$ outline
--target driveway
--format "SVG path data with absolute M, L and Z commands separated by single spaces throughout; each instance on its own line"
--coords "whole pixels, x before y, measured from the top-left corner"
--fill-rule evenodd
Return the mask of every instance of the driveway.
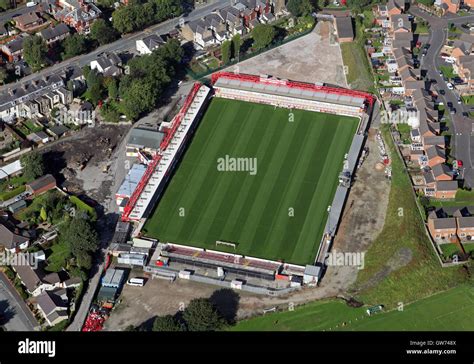
M 464 23 L 474 21 L 474 15 L 464 16 L 449 15 L 445 17 L 439 18 L 421 10 L 416 7 L 412 7 L 408 12 L 429 22 L 430 26 L 429 47 L 427 54 L 422 59 L 421 68 L 427 70 L 427 79 L 435 79 L 437 83 L 434 87 L 435 91 L 444 90 L 446 95 L 439 95 L 445 106 L 450 101 L 456 110 L 455 115 L 450 115 L 453 126 L 451 144 L 452 149 L 456 158 L 464 162 L 464 170 L 462 174 L 466 186 L 474 187 L 474 136 L 472 135 L 473 127 L 473 120 L 462 115 L 463 112 L 468 112 L 472 109 L 466 105 L 457 103 L 458 94 L 456 90 L 448 90 L 447 83 L 439 73 L 440 66 L 447 65 L 440 56 L 440 51 L 447 39 L 447 28 L 450 23 L 454 23 L 458 27 Z
M 38 325 L 38 323 L 31 312 L 17 292 L 8 280 L 4 273 L 0 271 L 0 313 L 4 316 L 1 320 L 5 322 L 3 325 L 6 331 L 33 331 Z

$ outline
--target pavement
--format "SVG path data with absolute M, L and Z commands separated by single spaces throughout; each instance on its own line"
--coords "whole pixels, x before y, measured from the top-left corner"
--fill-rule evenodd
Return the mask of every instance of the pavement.
M 99 55 L 105 52 L 112 52 L 123 53 L 135 49 L 136 45 L 136 41 L 152 34 L 165 34 L 176 28 L 179 24 L 180 18 L 174 18 L 167 21 L 152 26 L 142 31 L 125 35 L 116 41 L 100 47 L 93 51 L 87 54 L 74 57 L 65 61 L 58 63 L 23 78 L 17 81 L 15 85 L 21 85 L 27 82 L 41 79 L 42 77 L 60 73 L 75 65 L 76 66 L 83 67 L 90 64 L 91 61 L 99 57 Z M 228 0 L 209 0 L 209 4 L 198 7 L 187 15 L 182 17 L 186 22 L 198 19 L 208 14 L 217 9 L 223 8 L 229 5 Z M 0 92 L 5 92 L 13 84 L 8 84 L 0 87 Z
M 0 272 L 0 312 L 4 317 L 1 321 L 6 321 L 3 325 L 6 331 L 33 331 L 39 325 L 32 313 L 26 305 L 25 303 L 3 272 Z
M 427 70 L 427 79 L 435 79 L 437 82 L 434 87 L 435 91 L 444 90 L 446 95 L 438 95 L 444 104 L 451 102 L 456 110 L 456 114 L 450 115 L 453 126 L 451 144 L 451 148 L 454 152 L 456 159 L 462 160 L 464 164 L 464 170 L 460 175 L 464 178 L 465 186 L 474 187 L 474 135 L 472 135 L 474 119 L 462 116 L 462 113 L 472 111 L 471 107 L 466 105 L 457 103 L 457 99 L 458 95 L 455 90 L 448 90 L 447 83 L 439 73 L 440 66 L 446 65 L 440 56 L 440 51 L 447 39 L 447 28 L 450 23 L 454 23 L 459 28 L 461 24 L 474 21 L 474 15 L 463 16 L 459 16 L 452 14 L 440 18 L 423 11 L 415 6 L 412 6 L 409 11 L 411 14 L 424 19 L 430 23 L 430 33 L 428 42 L 430 46 L 426 55 L 422 59 L 421 68 Z

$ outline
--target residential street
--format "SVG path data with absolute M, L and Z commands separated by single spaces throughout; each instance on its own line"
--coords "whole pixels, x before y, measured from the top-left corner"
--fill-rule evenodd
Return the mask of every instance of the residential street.
M 32 331 L 39 325 L 33 315 L 17 292 L 8 280 L 4 273 L 0 271 L 0 313 L 6 316 L 3 319 L 5 322 L 4 326 L 7 331 Z
M 427 70 L 427 79 L 434 79 L 438 82 L 434 86 L 435 91 L 444 90 L 446 95 L 439 95 L 445 105 L 450 101 L 456 110 L 456 114 L 450 115 L 453 123 L 451 146 L 454 151 L 455 157 L 463 161 L 465 167 L 464 172 L 465 186 L 474 187 L 474 136 L 472 135 L 473 119 L 465 117 L 461 114 L 470 110 L 468 106 L 457 103 L 457 95 L 455 90 L 449 90 L 446 83 L 443 78 L 439 73 L 439 67 L 445 63 L 439 55 L 441 49 L 445 43 L 447 38 L 447 28 L 449 23 L 454 23 L 457 27 L 464 23 L 474 21 L 474 15 L 464 16 L 449 15 L 445 17 L 439 18 L 421 10 L 416 7 L 411 7 L 409 11 L 411 14 L 419 17 L 429 22 L 430 26 L 429 47 L 427 54 L 422 59 L 421 68 Z
M 174 18 L 162 23 L 154 25 L 142 31 L 126 35 L 120 39 L 112 43 L 100 47 L 88 54 L 78 56 L 56 64 L 41 71 L 25 77 L 16 82 L 16 86 L 26 82 L 38 79 L 46 75 L 55 74 L 65 71 L 69 67 L 75 65 L 82 67 L 90 64 L 90 62 L 98 57 L 98 55 L 104 52 L 123 52 L 131 50 L 135 48 L 135 42 L 140 39 L 146 36 L 154 33 L 159 34 L 163 34 L 167 33 L 176 27 L 179 23 L 179 18 Z M 198 19 L 217 9 L 225 7 L 229 4 L 227 0 L 209 0 L 209 4 L 194 9 L 189 15 L 185 17 L 185 21 L 190 21 Z M 7 91 L 12 84 L 8 84 L 0 87 L 0 92 Z

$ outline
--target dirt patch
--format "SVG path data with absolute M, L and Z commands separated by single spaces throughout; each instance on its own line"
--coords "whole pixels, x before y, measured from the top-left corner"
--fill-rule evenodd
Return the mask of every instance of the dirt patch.
M 338 43 L 332 42 L 329 35 L 334 31 L 330 22 L 319 22 L 311 33 L 298 39 L 245 61 L 241 62 L 236 66 L 229 67 L 228 71 L 235 71 L 237 68 L 239 72 L 257 75 L 264 74 L 273 76 L 284 79 L 296 80 L 314 83 L 321 82 L 347 87 L 340 47 Z
M 94 127 L 85 128 L 69 137 L 67 137 L 52 143 L 41 150 L 44 155 L 47 164 L 50 168 L 50 173 L 54 174 L 60 185 L 69 191 L 78 194 L 85 194 L 99 203 L 103 203 L 110 196 L 110 191 L 113 181 L 113 176 L 109 174 L 107 168 L 114 159 L 116 155 L 115 150 L 129 129 L 129 126 L 110 125 L 98 125 Z

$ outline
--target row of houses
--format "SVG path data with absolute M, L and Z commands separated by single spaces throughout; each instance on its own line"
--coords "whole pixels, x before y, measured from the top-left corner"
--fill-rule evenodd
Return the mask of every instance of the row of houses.
M 100 9 L 91 1 L 85 0 L 45 0 L 35 7 L 31 12 L 11 18 L 15 26 L 21 33 L 17 35 L 6 43 L 2 45 L 1 50 L 9 62 L 16 62 L 23 58 L 23 40 L 31 34 L 35 33 L 44 39 L 49 46 L 53 46 L 58 42 L 70 35 L 72 29 L 79 33 L 84 34 L 89 33 L 92 22 L 100 17 L 101 13 Z M 50 21 L 45 21 L 45 13 L 51 16 L 61 23 L 55 25 Z M 6 35 L 11 34 L 4 29 Z
M 474 216 L 467 214 L 462 210 L 457 210 L 452 216 L 448 216 L 443 210 L 436 210 L 438 211 L 433 211 L 428 215 L 427 224 L 430 234 L 437 243 L 447 243 L 454 242 L 458 240 L 463 241 L 469 241 L 474 240 Z
M 182 27 L 181 32 L 184 39 L 193 42 L 201 48 L 205 48 L 217 45 L 237 34 L 243 35 L 250 31 L 257 25 L 261 23 L 269 23 L 275 20 L 275 16 L 271 9 L 274 8 L 276 13 L 283 10 L 284 2 L 278 1 L 274 4 L 267 0 L 236 0 L 233 4 L 218 10 L 202 18 L 187 23 Z
M 441 199 L 449 199 L 455 197 L 458 187 L 458 182 L 453 180 L 454 176 L 450 168 L 445 164 L 447 160 L 446 143 L 445 137 L 440 135 L 441 129 L 438 119 L 438 112 L 435 108 L 432 94 L 425 87 L 425 83 L 422 79 L 420 68 L 416 68 L 413 56 L 413 48 L 417 46 L 413 32 L 413 18 L 406 13 L 406 3 L 402 0 L 392 0 L 386 5 L 379 5 L 374 9 L 377 23 L 386 29 L 385 45 L 384 49 L 388 55 L 386 63 L 388 72 L 400 83 L 401 94 L 404 100 L 406 113 L 398 113 L 398 118 L 402 119 L 412 127 L 411 133 L 410 160 L 422 168 L 424 183 L 423 190 L 425 195 Z
M 453 66 L 454 72 L 458 74 L 462 81 L 462 84 L 455 86 L 464 94 L 471 94 L 474 90 L 474 35 L 468 34 L 463 32 L 458 39 L 449 42 L 443 49 L 450 58 L 454 61 Z

